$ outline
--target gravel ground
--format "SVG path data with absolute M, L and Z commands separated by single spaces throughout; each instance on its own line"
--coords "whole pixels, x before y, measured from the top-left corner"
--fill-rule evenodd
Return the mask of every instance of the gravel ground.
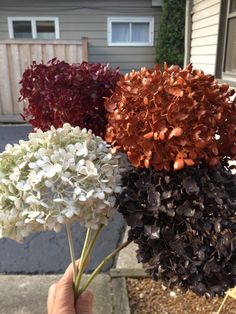
M 199 314 L 217 314 L 217 311 L 223 299 L 216 297 L 212 299 L 207 299 L 204 297 L 199 297 L 190 291 L 184 294 L 177 288 L 172 291 L 163 287 L 160 282 L 156 282 L 150 279 L 135 279 L 127 278 L 127 286 L 131 311 L 131 314 Z M 236 314 L 236 301 L 229 297 L 226 302 L 221 314 Z

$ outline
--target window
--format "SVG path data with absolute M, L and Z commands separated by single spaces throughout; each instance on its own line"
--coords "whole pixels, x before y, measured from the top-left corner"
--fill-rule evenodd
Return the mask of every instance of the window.
M 236 0 L 230 0 L 228 6 L 227 22 L 226 37 L 225 48 L 224 69 L 223 69 L 225 74 L 231 75 L 231 74 L 235 76 L 236 78 L 236 25 Z
M 108 45 L 111 46 L 153 46 L 154 28 L 154 17 L 108 17 Z
M 37 39 L 59 39 L 60 35 L 59 34 L 59 22 L 58 18 L 54 17 L 9 17 L 8 19 L 9 37 L 12 39 L 16 38 Z
M 236 85 L 236 30 L 235 32 L 236 26 L 236 0 L 222 1 L 221 14 L 221 19 L 219 36 L 218 43 L 217 68 L 216 73 L 219 78 L 225 81 L 228 81 L 231 86 Z

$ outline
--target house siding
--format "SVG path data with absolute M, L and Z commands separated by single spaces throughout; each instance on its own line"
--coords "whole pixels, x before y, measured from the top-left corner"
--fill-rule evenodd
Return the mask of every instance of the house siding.
M 77 40 L 83 37 L 88 37 L 88 56 L 89 62 L 109 63 L 113 67 L 119 66 L 122 72 L 126 72 L 132 69 L 138 69 L 143 66 L 152 67 L 155 62 L 155 42 L 160 21 L 161 11 L 161 7 L 152 7 L 152 0 L 124 0 L 114 1 L 108 0 L 98 1 L 94 0 L 80 1 L 75 1 L 71 0 L 65 1 L 59 0 L 55 1 L 43 0 L 36 1 L 28 0 L 22 0 L 20 5 L 17 0 L 3 0 L 0 4 L 0 40 L 9 39 L 7 20 L 7 16 L 54 16 L 59 18 L 60 34 L 60 39 L 69 40 Z M 154 29 L 154 47 L 108 47 L 107 40 L 107 16 L 143 16 L 154 17 L 155 24 Z
M 207 73 L 215 74 L 216 67 L 216 63 L 217 45 L 219 28 L 220 10 L 221 0 L 193 0 L 192 15 L 192 33 L 191 38 L 190 57 L 190 61 L 193 65 L 194 68 L 199 68 L 203 70 Z

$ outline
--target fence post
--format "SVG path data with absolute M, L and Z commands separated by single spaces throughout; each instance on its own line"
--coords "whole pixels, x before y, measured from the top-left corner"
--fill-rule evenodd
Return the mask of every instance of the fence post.
M 82 37 L 82 61 L 88 61 L 88 38 L 86 37 Z

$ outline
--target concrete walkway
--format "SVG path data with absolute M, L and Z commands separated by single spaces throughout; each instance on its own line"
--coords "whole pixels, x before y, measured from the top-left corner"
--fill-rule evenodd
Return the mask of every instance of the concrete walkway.
M 59 280 L 61 276 L 57 275 L 42 275 L 24 276 L 20 275 L 16 276 L 4 275 L 0 275 L 0 314 L 46 314 L 48 309 L 46 309 L 48 289 L 50 285 Z M 113 302 L 111 290 L 111 280 L 109 274 L 99 274 L 92 284 L 91 289 L 95 295 L 94 302 L 94 314 L 108 314 L 113 313 Z
M 6 275 L 2 274 L 0 277 L 0 314 L 47 314 L 46 306 L 48 290 L 51 284 L 59 280 L 62 275 Z M 136 262 L 135 252 L 137 248 L 135 244 L 131 243 L 127 248 L 120 252 L 118 256 L 116 266 L 110 272 L 99 274 L 95 279 L 90 287 L 94 294 L 94 309 L 93 314 L 130 314 L 129 304 L 125 277 L 119 275 L 114 277 L 112 274 L 124 270 L 138 273 L 142 270 L 142 266 Z M 84 275 L 84 281 L 88 276 L 89 275 Z M 125 234 L 124 241 L 126 238 Z

